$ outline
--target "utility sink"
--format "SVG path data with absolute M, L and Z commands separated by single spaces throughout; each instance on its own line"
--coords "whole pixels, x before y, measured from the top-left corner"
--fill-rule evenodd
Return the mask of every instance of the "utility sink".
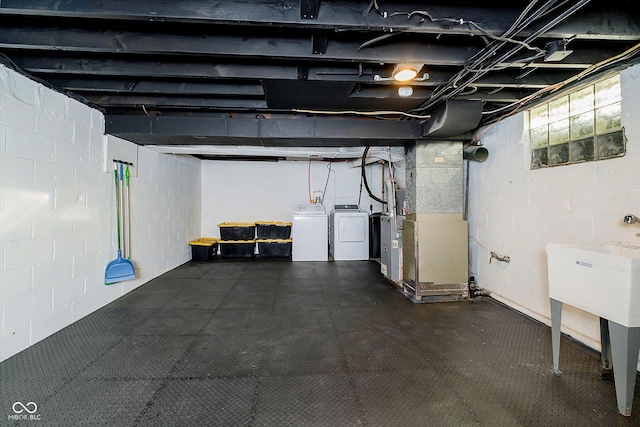
M 549 243 L 546 249 L 548 257 L 549 297 L 594 314 L 627 327 L 640 327 L 640 246 L 625 243 L 591 244 L 586 245 Z
M 552 329 L 553 371 L 559 375 L 559 350 L 560 346 L 562 305 L 565 303 L 596 315 L 600 317 L 601 351 L 602 367 L 607 370 L 613 369 L 618 409 L 622 415 L 630 416 L 631 412 L 636 379 L 636 371 L 640 348 L 640 246 L 625 243 L 593 244 L 588 245 L 547 243 L 549 289 Z

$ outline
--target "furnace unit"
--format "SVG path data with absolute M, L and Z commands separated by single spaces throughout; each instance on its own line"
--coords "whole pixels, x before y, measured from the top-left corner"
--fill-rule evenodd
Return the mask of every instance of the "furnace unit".
M 382 215 L 380 222 L 380 254 L 381 272 L 385 278 L 399 288 L 402 287 L 403 272 L 402 245 L 402 224 L 405 217 Z
M 416 302 L 454 301 L 468 298 L 468 226 L 466 221 L 462 219 L 462 215 L 452 214 L 430 214 L 422 215 L 410 214 L 403 223 L 403 260 L 404 264 L 403 279 L 403 291 L 405 295 Z

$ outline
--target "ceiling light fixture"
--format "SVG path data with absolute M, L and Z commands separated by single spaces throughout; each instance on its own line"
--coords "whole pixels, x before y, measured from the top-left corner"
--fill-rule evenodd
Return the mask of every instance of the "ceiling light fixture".
M 403 97 L 409 97 L 413 95 L 413 88 L 409 86 L 402 86 L 398 88 L 398 96 Z
M 408 81 L 414 79 L 425 64 L 417 63 L 401 63 L 396 65 L 393 71 L 393 78 L 397 81 Z

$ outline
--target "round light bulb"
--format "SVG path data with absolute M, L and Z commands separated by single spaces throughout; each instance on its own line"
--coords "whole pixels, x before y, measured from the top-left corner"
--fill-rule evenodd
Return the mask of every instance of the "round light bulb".
M 394 74 L 394 79 L 398 81 L 407 81 L 412 79 L 416 77 L 417 73 L 416 69 L 406 68 L 400 70 Z

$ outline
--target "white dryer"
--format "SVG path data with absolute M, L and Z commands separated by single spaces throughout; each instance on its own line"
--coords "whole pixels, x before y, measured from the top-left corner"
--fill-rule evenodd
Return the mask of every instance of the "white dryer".
M 293 214 L 292 229 L 292 261 L 328 261 L 328 216 L 324 207 L 322 204 L 306 204 L 296 206 Z
M 329 250 L 331 257 L 335 260 L 369 260 L 369 216 L 368 212 L 359 210 L 357 205 L 336 205 L 330 214 L 329 225 Z

